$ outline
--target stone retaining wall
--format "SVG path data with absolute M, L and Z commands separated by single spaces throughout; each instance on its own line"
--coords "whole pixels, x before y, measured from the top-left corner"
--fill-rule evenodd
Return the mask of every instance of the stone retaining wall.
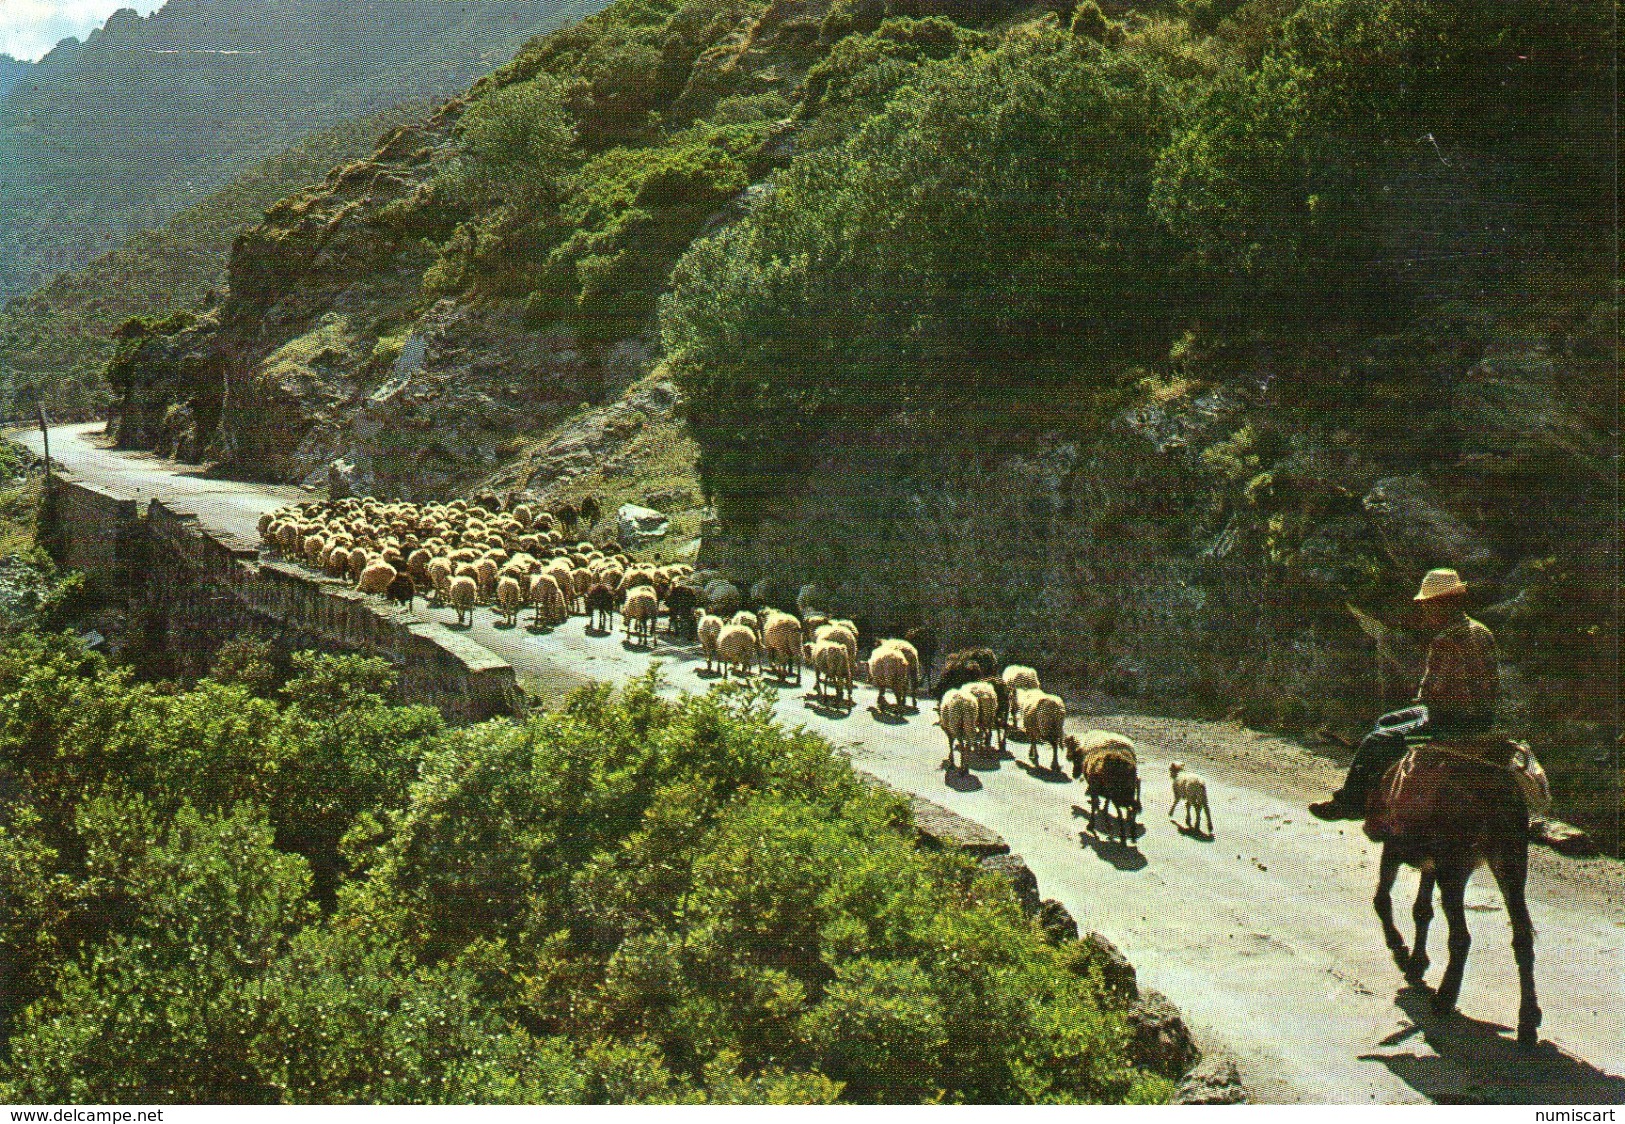
M 403 697 L 433 704 L 455 721 L 473 721 L 514 711 L 518 695 L 513 668 L 506 661 L 436 622 L 419 620 L 410 612 L 298 567 L 260 558 L 257 545 L 204 526 L 198 516 L 172 501 L 151 500 L 143 513 L 136 502 L 85 482 L 63 477 L 54 482 L 56 548 L 60 564 L 83 570 L 102 592 L 166 619 L 173 642 L 210 649 L 209 637 L 194 634 L 197 621 L 205 620 L 211 633 L 258 625 L 297 636 L 306 646 L 361 652 L 385 658 L 397 667 Z

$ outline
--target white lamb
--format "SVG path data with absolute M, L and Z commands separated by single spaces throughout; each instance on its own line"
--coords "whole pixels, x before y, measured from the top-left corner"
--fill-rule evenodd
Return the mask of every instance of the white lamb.
M 1214 832 L 1206 785 L 1204 779 L 1188 770 L 1181 761 L 1173 761 L 1169 767 L 1174 799 L 1167 814 L 1171 817 L 1181 801 L 1185 803 L 1185 827 L 1199 833 L 1204 815 L 1207 823 L 1206 833 L 1211 836 Z

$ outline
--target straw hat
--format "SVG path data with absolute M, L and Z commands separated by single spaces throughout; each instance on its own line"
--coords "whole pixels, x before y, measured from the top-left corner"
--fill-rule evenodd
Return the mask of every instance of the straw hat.
M 1466 593 L 1468 588 L 1454 569 L 1443 568 L 1430 570 L 1425 576 L 1419 591 L 1413 600 L 1419 602 L 1432 600 L 1446 596 Z

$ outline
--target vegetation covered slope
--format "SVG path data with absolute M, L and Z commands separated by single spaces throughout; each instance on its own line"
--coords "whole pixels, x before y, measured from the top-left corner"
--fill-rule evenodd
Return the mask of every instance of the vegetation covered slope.
M 0 302 L 113 248 L 123 236 L 161 223 L 306 134 L 371 115 L 419 97 L 449 95 L 507 58 L 527 37 L 594 10 L 593 0 L 481 0 L 453 3 L 439 0 L 171 0 L 148 18 L 123 9 L 81 43 L 67 41 L 26 72 L 0 105 Z
M 0 834 L 0 1093 L 8 1099 L 213 1103 L 1040 1102 L 1165 1100 L 1172 1082 L 1132 1065 L 1124 1016 L 1090 944 L 1052 941 L 1022 913 L 1010 884 L 955 853 L 917 850 L 905 802 L 862 783 L 826 743 L 773 725 L 765 705 L 733 691 L 663 702 L 647 682 L 578 694 L 557 714 L 448 731 L 432 709 L 390 705 L 383 661 L 297 656 L 285 683 L 257 644 L 225 649 L 213 677 L 188 688 L 136 683 L 67 639 L 21 633 L 0 646 L 0 770 L 7 830 Z
M 310 136 L 267 160 L 155 230 L 134 234 L 116 249 L 7 304 L 0 312 L 0 417 L 15 418 L 30 415 L 38 394 L 58 419 L 86 414 L 106 401 L 104 369 L 114 350 L 113 332 L 131 318 L 159 319 L 202 302 L 210 291 L 224 288 L 229 251 L 238 233 L 261 220 L 267 208 L 338 164 L 371 152 L 381 133 L 421 116 L 426 106 L 411 103 Z
M 230 472 L 321 481 L 336 460 L 363 491 L 413 495 L 465 489 L 485 478 L 556 495 L 592 473 L 579 455 L 610 427 L 583 424 L 582 403 L 628 426 L 605 460 L 673 420 L 643 388 L 666 388 L 697 449 L 700 486 L 717 505 L 703 556 L 745 581 L 820 582 L 839 608 L 887 630 L 928 622 L 950 644 L 987 642 L 1062 679 L 1188 709 L 1347 735 L 1414 688 L 1416 645 L 1404 608 L 1422 570 L 1448 564 L 1463 570 L 1503 643 L 1506 721 L 1554 765 L 1565 810 L 1611 836 L 1618 816 L 1612 580 L 1612 57 L 1608 8 L 1531 0 L 1488 6 L 1413 0 L 1267 0 L 1038 7 L 993 4 L 625 0 L 542 40 L 425 123 L 275 210 L 237 246 L 227 298 L 191 319 L 130 332 L 111 371 L 127 443 L 197 449 Z

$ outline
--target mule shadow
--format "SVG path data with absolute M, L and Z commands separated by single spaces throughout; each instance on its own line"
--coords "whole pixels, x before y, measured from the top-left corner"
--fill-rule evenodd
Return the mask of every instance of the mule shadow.
M 1087 830 L 1078 832 L 1080 843 L 1087 849 L 1093 851 L 1098 858 L 1123 871 L 1137 871 L 1145 868 L 1148 864 L 1148 859 L 1138 849 L 1122 845 L 1114 840 L 1095 835 Z
M 959 792 L 974 792 L 983 788 L 982 782 L 968 770 L 963 773 L 946 770 L 946 760 L 943 764 L 945 771 L 945 786 Z
M 1511 1027 L 1454 1013 L 1439 1015 L 1432 1011 L 1430 989 L 1405 985 L 1396 992 L 1395 1003 L 1410 1019 L 1412 1025 L 1382 1041 L 1382 1045 L 1391 1046 L 1419 1034 L 1434 1054 L 1364 1054 L 1360 1060 L 1379 1062 L 1416 1091 L 1438 1103 L 1493 1104 L 1625 1104 L 1625 1078 L 1610 1075 L 1545 1040 L 1531 1050 L 1518 1047 Z M 1517 997 L 1515 991 L 1506 999 L 1515 1011 Z

